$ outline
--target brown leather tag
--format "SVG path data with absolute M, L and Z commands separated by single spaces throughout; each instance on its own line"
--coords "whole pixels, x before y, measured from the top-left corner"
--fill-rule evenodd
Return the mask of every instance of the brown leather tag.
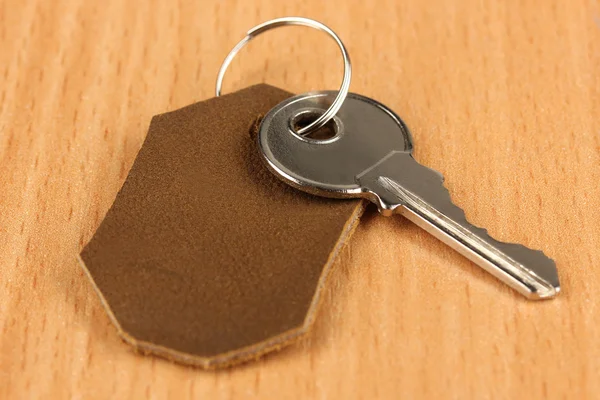
M 306 333 L 312 323 L 329 268 L 358 221 L 364 204 L 356 200 L 330 200 L 308 195 L 285 185 L 267 171 L 249 130 L 256 118 L 289 96 L 287 92 L 265 85 L 258 85 L 238 92 L 202 102 L 153 118 L 148 135 L 116 200 L 90 242 L 81 253 L 80 260 L 123 339 L 140 350 L 157 354 L 180 362 L 209 368 L 226 366 L 258 356 L 289 343 Z

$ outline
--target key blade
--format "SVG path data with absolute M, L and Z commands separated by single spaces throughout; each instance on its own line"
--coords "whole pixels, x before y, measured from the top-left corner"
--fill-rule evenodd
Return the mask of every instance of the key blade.
M 446 208 L 455 207 L 462 215 L 458 221 L 449 218 L 444 214 L 432 207 L 416 195 L 405 189 L 390 178 L 380 177 L 380 183 L 389 190 L 395 192 L 402 201 L 406 211 L 402 213 L 414 222 L 443 241 L 462 253 L 472 260 L 528 297 L 541 299 L 555 296 L 560 289 L 557 278 L 555 262 L 539 251 L 530 249 L 522 245 L 510 243 L 499 242 L 490 237 L 486 230 L 469 224 L 463 211 L 450 202 Z M 527 265 L 517 261 L 527 259 Z M 517 279 L 519 284 L 514 286 L 513 278 Z M 486 264 L 480 264 L 479 257 L 484 260 Z M 510 280 L 504 279 L 508 273 Z M 485 241 L 482 236 L 488 237 Z M 491 238 L 494 244 L 490 243 Z
M 396 211 L 400 213 L 530 299 L 542 299 L 554 297 L 560 290 L 559 281 L 555 262 L 539 250 L 533 250 L 519 244 L 499 242 L 491 237 L 486 230 L 472 225 L 467 221 L 464 211 L 452 203 L 449 192 L 443 185 L 443 178 L 441 174 L 416 162 L 409 153 L 392 152 L 377 165 L 356 178 L 362 185 L 375 194 L 381 210 L 386 214 Z

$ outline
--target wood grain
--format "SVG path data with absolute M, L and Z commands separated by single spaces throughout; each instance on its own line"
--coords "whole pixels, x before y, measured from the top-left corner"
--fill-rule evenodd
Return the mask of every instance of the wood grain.
M 0 312 L 0 398 L 341 398 L 450 398 L 454 399 L 597 398 L 600 390 L 600 188 L 600 6 L 595 0 L 516 0 L 380 1 L 375 4 L 362 1 L 166 1 L 0 0 Z M 487 227 L 496 238 L 542 249 L 557 262 L 564 292 L 553 301 L 530 303 L 401 217 L 385 218 L 369 211 L 335 269 L 313 334 L 303 342 L 259 362 L 220 372 L 207 372 L 136 354 L 120 340 L 74 258 L 107 212 L 139 149 L 152 116 L 213 96 L 216 72 L 224 56 L 249 27 L 268 19 L 289 14 L 313 17 L 331 26 L 346 42 L 354 63 L 353 91 L 374 97 L 398 112 L 412 129 L 418 160 L 444 173 L 450 193 L 474 224 Z M 341 63 L 334 43 L 305 28 L 287 28 L 259 38 L 245 50 L 226 78 L 227 92 L 263 81 L 295 92 L 336 87 L 341 77 Z

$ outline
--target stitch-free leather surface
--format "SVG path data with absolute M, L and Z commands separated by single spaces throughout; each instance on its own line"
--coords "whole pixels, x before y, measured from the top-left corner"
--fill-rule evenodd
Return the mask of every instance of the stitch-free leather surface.
M 305 333 L 312 323 L 327 273 L 344 242 L 350 235 L 364 207 L 359 200 L 333 200 L 312 196 L 293 189 L 281 182 L 266 169 L 250 132 L 256 118 L 292 94 L 266 85 L 259 85 L 154 117 L 147 137 L 116 200 L 90 242 L 81 253 L 81 261 L 122 337 L 141 351 L 155 353 L 180 362 L 207 367 L 227 366 L 262 354 L 291 342 Z

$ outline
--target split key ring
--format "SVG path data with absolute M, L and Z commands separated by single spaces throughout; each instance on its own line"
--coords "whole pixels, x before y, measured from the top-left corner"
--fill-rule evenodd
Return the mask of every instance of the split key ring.
M 341 85 L 336 97 L 327 110 L 314 121 L 308 125 L 298 129 L 296 133 L 303 136 L 315 131 L 327 124 L 337 113 L 346 99 L 349 90 L 351 78 L 351 63 L 348 52 L 338 35 L 325 25 L 321 23 L 311 19 L 300 17 L 285 17 L 271 20 L 256 26 L 248 31 L 245 37 L 232 49 L 223 62 L 218 73 L 216 85 L 216 97 L 221 95 L 222 84 L 225 73 L 230 64 L 233 59 L 242 48 L 253 39 L 259 35 L 271 29 L 284 26 L 297 25 L 310 27 L 327 33 L 337 44 L 341 51 L 344 64 L 344 73 Z

